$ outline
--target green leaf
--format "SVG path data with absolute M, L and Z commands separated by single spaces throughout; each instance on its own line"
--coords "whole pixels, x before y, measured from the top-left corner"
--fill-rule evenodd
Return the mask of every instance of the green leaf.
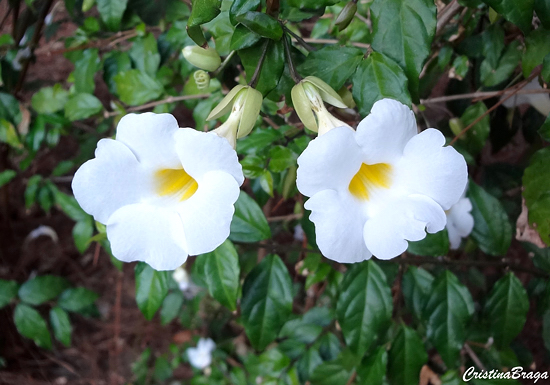
M 50 321 L 54 334 L 55 338 L 65 346 L 68 347 L 71 345 L 71 340 L 72 328 L 69 317 L 68 313 L 60 307 L 56 306 L 50 310 Z
M 358 66 L 361 62 L 364 54 L 360 49 L 352 47 L 328 46 L 315 51 L 311 52 L 303 63 L 298 68 L 299 72 L 312 76 L 316 76 L 330 85 L 333 89 L 337 90 L 341 88 L 349 77 L 353 74 Z
M 153 34 L 149 33 L 144 37 L 134 41 L 130 50 L 129 49 L 129 54 L 136 68 L 141 71 L 154 78 L 160 64 L 161 59 L 158 50 L 157 42 Z
M 304 9 L 311 9 L 313 10 L 328 6 L 334 5 L 340 2 L 340 0 L 288 0 L 288 6 Z
M 194 275 L 198 275 L 205 284 L 211 296 L 228 308 L 233 311 L 237 308 L 236 304 L 239 286 L 239 277 L 240 273 L 239 260 L 237 252 L 231 241 L 227 240 L 212 252 L 197 256 L 193 268 Z
M 78 287 L 76 288 L 71 288 L 64 291 L 61 295 L 58 301 L 58 305 L 64 309 L 71 312 L 75 312 L 79 313 L 83 311 L 87 308 L 94 304 L 97 299 L 99 295 L 93 291 L 82 287 Z
M 434 256 L 434 257 L 446 255 L 449 250 L 449 240 L 447 231 L 443 230 L 434 234 L 428 233 L 425 238 L 419 241 L 409 241 L 407 251 L 410 253 L 421 256 Z
M 0 187 L 1 187 L 9 183 L 17 174 L 15 170 L 7 169 L 9 170 L 7 170 L 0 172 Z
M 38 312 L 30 306 L 21 303 L 16 306 L 14 313 L 14 322 L 18 331 L 21 335 L 34 341 L 37 346 L 47 349 L 51 349 L 52 345 L 51 337 L 46 322 Z
M 229 10 L 229 18 L 232 25 L 237 25 L 238 21 L 236 17 L 247 12 L 257 9 L 260 4 L 260 0 L 234 0 Z
M 272 146 L 269 152 L 269 159 L 270 157 L 269 165 L 269 169 L 274 172 L 281 172 L 285 170 L 296 163 L 297 156 L 292 150 L 287 147 L 279 146 Z
M 220 12 L 221 4 L 221 0 L 193 0 L 192 3 L 191 14 L 188 20 L 188 27 L 198 26 L 208 22 L 214 19 Z
M 259 178 L 259 183 L 263 191 L 265 191 L 269 196 L 273 197 L 273 177 L 270 171 L 266 170 L 264 171 L 263 171 Z
M 93 95 L 84 93 L 80 93 L 71 96 L 65 105 L 65 117 L 71 121 L 73 121 L 87 118 L 100 112 L 103 110 L 103 106 L 99 99 Z
M 161 83 L 140 70 L 135 69 L 117 74 L 114 79 L 120 99 L 125 103 L 129 105 L 138 105 L 143 104 L 157 98 L 162 95 L 164 89 Z
M 542 64 L 544 58 L 550 51 L 550 30 L 546 30 L 542 28 L 539 28 L 528 35 L 525 40 L 526 48 L 522 58 L 522 68 L 524 77 L 528 77 L 536 66 Z
M 165 325 L 169 323 L 178 316 L 179 312 L 181 311 L 184 299 L 182 293 L 178 291 L 179 292 L 172 292 L 167 295 L 163 302 L 160 314 L 161 320 L 161 324 Z
M 284 49 L 282 41 L 269 41 L 267 52 L 256 89 L 262 93 L 265 96 L 271 91 L 276 88 L 283 73 L 285 65 L 284 53 Z M 239 57 L 240 57 L 246 72 L 247 81 L 250 81 L 255 70 L 262 53 L 262 49 L 257 45 L 238 51 Z
M 7 305 L 16 297 L 19 287 L 17 282 L 12 280 L 6 280 L 0 279 L 0 309 Z
M 261 36 L 274 40 L 280 40 L 283 34 L 283 30 L 282 27 L 276 19 L 262 12 L 248 11 L 248 12 L 241 14 L 237 16 L 237 20 L 252 31 L 256 33 Z
M 388 360 L 388 375 L 390 384 L 395 385 L 415 385 L 419 383 L 420 373 L 422 366 L 428 361 L 428 357 L 421 339 L 414 330 L 402 324 L 397 334 L 392 342 Z
M 526 320 L 526 316 L 529 309 L 529 299 L 527 293 L 519 279 L 511 272 L 497 281 L 489 294 L 485 306 L 486 319 L 489 320 L 491 326 L 490 330 L 495 340 L 496 346 L 501 349 L 508 347 L 511 342 L 522 330 Z
M 22 149 L 23 145 L 20 140 L 16 129 L 14 125 L 6 119 L 0 118 L 0 143 L 5 143 L 16 149 Z
M 304 353 L 299 359 L 296 366 L 300 375 L 300 379 L 303 383 L 308 380 L 318 366 L 323 365 L 323 361 L 321 357 L 319 352 L 315 349 L 311 348 Z
M 488 254 L 497 256 L 506 254 L 511 244 L 512 232 L 512 228 L 507 215 L 499 200 L 488 193 L 481 187 L 471 181 L 469 185 L 468 196 L 472 203 L 472 215 L 474 219 L 474 227 L 471 236 L 478 244 L 481 250 Z
M 550 53 L 546 55 L 543 60 L 543 64 L 541 74 L 542 79 L 547 83 L 550 83 Z
M 250 47 L 260 40 L 261 36 L 254 32 L 253 32 L 243 25 L 239 24 L 235 29 L 231 39 L 230 48 L 232 50 L 239 50 L 244 49 Z
M 241 307 L 242 320 L 248 337 L 253 347 L 258 350 L 262 350 L 277 337 L 279 331 L 290 315 L 292 310 L 292 283 L 287 268 L 277 255 L 268 255 L 248 274 L 243 285 Z
M 52 193 L 53 193 L 56 205 L 70 218 L 76 222 L 89 220 L 90 215 L 84 212 L 74 197 L 69 195 L 62 192 L 54 185 L 49 181 L 47 185 Z
M 107 83 L 110 92 L 114 94 L 118 94 L 114 78 L 118 73 L 131 70 L 131 61 L 130 57 L 127 52 L 111 51 L 104 59 L 103 68 L 103 80 Z
M 271 237 L 271 231 L 266 218 L 258 204 L 249 196 L 245 192 L 241 191 L 238 199 L 235 204 L 235 213 L 230 228 L 231 230 L 229 239 L 236 242 L 246 242 L 251 243 L 260 241 Z
M 534 0 L 524 0 L 520 1 L 514 0 L 484 0 L 482 1 L 491 7 L 509 21 L 515 24 L 525 33 L 529 32 L 531 29 L 531 23 L 533 16 L 533 12 Z
M 529 223 L 534 226 L 544 242 L 550 246 L 550 217 L 547 215 L 550 210 L 550 172 L 548 166 L 550 163 L 550 148 L 543 148 L 535 153 L 532 157 L 529 165 L 525 170 L 523 177 L 523 184 L 524 188 L 523 195 L 526 205 L 529 210 Z
M 75 69 L 73 72 L 75 91 L 78 93 L 92 94 L 95 89 L 95 80 L 94 80 L 96 72 L 100 69 L 100 60 L 98 52 L 98 49 L 87 49 L 80 52 L 80 54 L 74 62 Z
M 118 0 L 114 1 L 110 0 L 96 0 L 98 10 L 100 14 L 102 20 L 108 28 L 112 31 L 116 31 L 120 30 L 120 26 L 122 17 L 126 9 L 128 0 Z
M 373 354 L 365 356 L 361 364 L 357 369 L 357 371 L 359 378 L 358 385 L 382 385 L 384 382 L 384 378 L 387 370 L 388 356 L 384 345 L 376 350 Z
M 424 311 L 425 319 L 427 319 L 427 335 L 429 340 L 435 347 L 448 367 L 455 367 L 465 340 L 467 331 L 466 326 L 474 311 L 474 305 L 473 300 L 467 288 L 460 283 L 455 275 L 447 270 L 439 275 L 433 283 L 429 300 Z
M 534 8 L 537 15 L 542 24 L 546 29 L 550 29 L 550 0 L 534 0 Z
M 466 132 L 462 137 L 466 143 L 466 150 L 476 156 L 483 148 L 490 133 L 490 119 L 487 113 L 482 119 Z M 468 107 L 460 118 L 464 127 L 468 126 L 481 116 L 487 112 L 487 108 L 482 101 Z
M 496 86 L 509 78 L 513 73 L 517 67 L 522 55 L 519 41 L 513 41 L 508 46 L 496 65 L 497 66 L 492 67 L 488 59 L 486 59 L 482 62 L 480 70 L 481 80 L 484 85 L 488 87 Z
M 425 61 L 430 53 L 431 44 L 435 34 L 436 24 L 436 7 L 434 2 L 430 0 L 375 0 L 370 7 L 373 24 L 373 37 L 372 46 L 374 50 L 383 54 L 394 60 L 404 69 L 409 81 L 409 89 L 414 100 L 418 98 L 419 75 Z
M 417 319 L 422 319 L 424 310 L 429 298 L 434 278 L 429 272 L 424 269 L 413 266 L 410 266 L 403 277 L 402 286 L 402 291 L 406 306 Z
M 47 114 L 56 112 L 63 109 L 68 99 L 69 95 L 67 91 L 62 88 L 61 84 L 57 84 L 53 87 L 46 87 L 41 89 L 32 96 L 31 102 L 32 106 L 38 113 L 42 113 Z
M 162 304 L 168 292 L 168 280 L 167 273 L 163 271 L 157 271 L 146 264 L 141 262 L 136 265 L 135 271 L 136 283 L 136 301 L 140 310 L 147 320 L 151 320 L 156 312 Z
M 352 78 L 352 94 L 358 106 L 360 114 L 364 116 L 368 115 L 372 107 L 375 102 L 384 98 L 389 98 L 397 100 L 409 106 L 411 105 L 411 100 L 407 88 L 408 79 L 402 69 L 392 60 L 380 53 L 373 52 L 369 57 L 363 60 L 360 64 Z
M 18 292 L 19 298 L 23 301 L 31 305 L 39 305 L 43 303 L 54 299 L 66 289 L 70 286 L 68 281 L 62 277 L 50 275 L 43 275 L 29 280 L 22 284 Z
M 311 385 L 346 385 L 350 379 L 356 359 L 349 351 L 343 351 L 336 359 L 328 362 L 324 362 L 323 364 L 316 367 L 310 378 Z
M 72 233 L 74 242 L 77 249 L 81 254 L 88 248 L 90 243 L 90 239 L 93 235 L 94 227 L 93 221 L 91 216 L 86 220 L 77 222 L 73 228 Z
M 0 119 L 4 119 L 10 122 L 15 125 L 19 124 L 21 118 L 21 114 L 18 100 L 10 94 L 0 92 Z
M 373 260 L 361 263 L 353 264 L 344 275 L 344 279 L 340 286 L 341 291 L 336 306 L 336 312 L 347 346 L 359 356 L 363 355 L 385 331 L 390 324 L 392 309 L 392 299 L 390 290 L 383 272 Z
M 501 24 L 491 24 L 482 34 L 482 40 L 483 44 L 482 51 L 485 58 L 491 68 L 496 68 L 500 57 L 502 52 L 505 47 L 504 39 L 505 37 L 504 31 L 500 25 Z

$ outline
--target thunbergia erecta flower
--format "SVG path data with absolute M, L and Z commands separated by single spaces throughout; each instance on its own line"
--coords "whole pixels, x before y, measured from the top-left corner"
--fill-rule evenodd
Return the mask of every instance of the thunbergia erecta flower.
M 310 218 L 315 223 L 317 244 L 326 258 L 345 263 L 357 262 L 370 258 L 373 254 L 379 259 L 388 259 L 398 256 L 407 249 L 408 241 L 422 240 L 427 232 L 434 233 L 444 229 L 446 222 L 445 211 L 458 201 L 467 184 L 467 168 L 464 158 L 451 147 L 444 147 L 445 138 L 437 129 L 428 129 L 418 134 L 414 114 L 408 107 L 394 100 L 385 99 L 375 103 L 369 116 L 361 121 L 356 131 L 348 127 L 336 127 L 313 140 L 298 159 L 297 185 L 300 192 L 310 198 L 304 206 L 312 212 Z
M 215 344 L 213 340 L 209 338 L 208 339 L 200 338 L 196 348 L 188 348 L 186 351 L 187 356 L 192 366 L 198 369 L 203 369 L 211 365 L 212 359 L 212 353 L 215 349 Z
M 451 249 L 459 249 L 462 239 L 468 236 L 472 232 L 474 225 L 474 220 L 471 213 L 472 209 L 472 204 L 469 198 L 465 197 L 465 192 L 458 201 L 449 209 L 445 212 L 447 217 L 447 222 L 446 226 L 448 234 Z
M 196 255 L 212 251 L 228 237 L 236 199 L 244 177 L 235 151 L 225 139 L 213 133 L 206 133 L 187 128 L 179 128 L 176 119 L 170 114 L 140 113 L 123 116 L 117 128 L 116 139 L 103 139 L 98 142 L 95 158 L 84 163 L 75 174 L 72 185 L 75 197 L 84 210 L 106 226 L 113 254 L 118 259 L 125 262 L 144 261 L 156 270 L 173 270 L 186 261 L 188 255 Z

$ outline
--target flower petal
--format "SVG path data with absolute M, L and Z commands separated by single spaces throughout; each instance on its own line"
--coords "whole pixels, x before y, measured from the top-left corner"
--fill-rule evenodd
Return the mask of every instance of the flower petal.
M 81 207 L 88 213 L 94 216 L 95 220 L 105 224 L 111 214 L 121 207 L 128 204 L 137 203 L 153 194 L 153 182 L 143 166 L 139 163 L 130 149 L 122 143 L 111 139 L 102 139 L 98 143 L 95 153 L 96 158 L 85 162 L 76 172 L 72 182 L 72 187 L 74 195 Z
M 396 158 L 400 157 L 407 143 L 413 136 L 417 134 L 417 127 L 415 117 L 412 111 L 408 107 L 397 101 L 390 99 L 382 99 L 374 104 L 370 114 L 359 123 L 357 130 L 356 139 L 365 154 L 367 163 L 369 164 L 382 163 L 392 163 Z
M 447 223 L 446 227 L 448 231 L 451 249 L 457 249 L 460 247 L 461 239 L 468 236 L 474 228 L 474 220 L 471 214 L 472 206 L 471 201 L 467 198 L 461 198 L 458 202 L 449 209 L 447 213 Z
M 429 196 L 442 206 L 444 210 L 448 209 L 462 196 L 467 184 L 467 167 L 463 156 L 451 147 L 443 147 L 446 138 L 436 129 L 427 129 L 411 139 L 405 148 L 403 156 L 396 166 L 395 184 L 409 193 L 417 193 Z
M 379 259 L 391 259 L 403 253 L 408 247 L 407 240 L 416 241 L 423 239 L 426 235 L 425 227 L 432 234 L 445 228 L 446 218 L 445 213 L 438 204 L 428 197 L 421 195 L 412 195 L 407 197 L 398 198 L 386 205 L 377 215 L 366 222 L 363 233 L 366 245 L 371 252 Z
M 145 204 L 133 204 L 122 207 L 113 213 L 107 223 L 107 235 L 110 242 L 113 254 L 116 258 L 124 262 L 139 261 L 144 261 L 156 270 L 173 270 L 185 262 L 188 255 L 185 235 L 183 225 L 177 212 L 163 208 Z
M 305 208 L 311 210 L 310 220 L 315 224 L 316 234 L 316 241 L 322 253 L 325 257 L 338 262 L 347 263 L 354 263 L 369 259 L 372 255 L 365 245 L 362 232 L 365 219 L 358 204 L 349 196 L 342 196 L 333 190 L 324 190 L 312 196 L 305 204 Z
M 348 190 L 349 184 L 353 177 L 361 167 L 363 155 L 360 148 L 355 141 L 355 132 L 347 127 L 337 127 L 311 141 L 298 159 L 297 182 L 297 186 L 300 192 L 305 195 L 310 197 L 319 192 L 326 189 L 331 189 L 339 191 Z
M 180 168 L 181 164 L 175 150 L 174 134 L 179 131 L 179 126 L 175 118 L 170 114 L 141 113 L 143 114 L 129 114 L 124 116 L 120 121 L 117 127 L 116 140 L 126 144 L 132 151 L 140 163 L 149 165 L 153 167 L 171 168 L 173 169 Z
M 222 171 L 212 171 L 205 174 L 199 182 L 198 189 L 193 196 L 178 207 L 178 212 L 181 218 L 187 239 L 189 254 L 196 255 L 211 252 L 225 241 L 229 235 L 231 223 L 234 211 L 234 206 L 239 194 L 239 186 L 232 175 Z
M 190 129 L 181 129 L 175 135 L 177 153 L 184 168 L 188 173 L 200 183 L 201 177 L 212 170 L 219 170 L 231 174 L 240 186 L 244 181 L 244 177 L 242 171 L 242 167 L 238 161 L 237 154 L 225 138 L 220 137 L 214 133 L 207 133 Z

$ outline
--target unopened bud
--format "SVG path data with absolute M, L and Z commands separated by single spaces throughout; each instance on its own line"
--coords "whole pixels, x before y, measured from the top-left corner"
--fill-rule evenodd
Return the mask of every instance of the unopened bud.
M 346 5 L 342 10 L 336 19 L 335 23 L 338 27 L 339 31 L 343 30 L 350 24 L 354 17 L 357 10 L 357 4 L 353 1 L 349 1 Z
M 196 67 L 208 71 L 215 71 L 219 67 L 221 63 L 221 59 L 219 55 L 216 50 L 210 47 L 204 48 L 197 46 L 186 46 L 182 51 L 183 55 L 187 61 Z
M 457 118 L 453 118 L 449 120 L 449 126 L 452 132 L 455 136 L 458 136 L 462 131 L 464 127 L 462 122 L 461 119 Z
M 356 107 L 356 104 L 353 98 L 353 96 L 349 89 L 345 86 L 342 86 L 338 92 L 338 94 L 341 98 L 348 108 L 352 108 Z
M 206 89 L 209 87 L 210 83 L 210 75 L 206 72 L 203 70 L 199 70 L 194 72 L 194 78 L 197 88 L 197 89 L 201 90 Z

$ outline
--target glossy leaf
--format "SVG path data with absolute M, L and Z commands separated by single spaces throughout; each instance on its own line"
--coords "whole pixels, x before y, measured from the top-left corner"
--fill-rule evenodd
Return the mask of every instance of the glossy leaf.
M 20 299 L 26 303 L 32 305 L 39 305 L 55 298 L 63 292 L 67 288 L 69 287 L 69 283 L 65 278 L 52 275 L 42 275 L 25 282 L 20 286 L 18 293 Z
M 47 114 L 56 112 L 63 109 L 68 99 L 69 95 L 68 91 L 64 90 L 60 84 L 56 84 L 55 86 L 51 87 L 46 87 L 41 89 L 33 95 L 31 100 L 32 106 L 38 113 L 42 113 Z
M 71 96 L 65 105 L 65 117 L 71 121 L 85 119 L 98 113 L 103 110 L 103 106 L 99 99 L 93 95 L 84 93 L 79 93 Z
M 206 23 L 214 19 L 220 12 L 221 4 L 221 0 L 193 0 L 192 3 L 191 14 L 188 20 L 188 27 L 197 26 Z
M 432 40 L 435 34 L 436 22 L 436 7 L 433 1 L 429 0 L 374 0 L 371 6 L 371 11 L 373 26 L 373 37 L 372 46 L 374 50 L 383 54 L 394 60 L 404 69 L 409 81 L 408 86 L 414 100 L 418 98 L 419 75 L 425 61 L 429 57 Z
M 349 351 L 345 351 L 340 354 L 340 356 L 334 360 L 328 362 L 324 362 L 323 364 L 316 367 L 310 378 L 311 385 L 346 385 L 348 382 L 352 374 L 354 365 L 356 360 Z
M 94 80 L 96 72 L 100 69 L 100 59 L 97 49 L 86 49 L 86 50 L 79 52 L 79 56 L 74 62 L 75 69 L 73 73 L 75 89 L 77 93 L 81 93 L 90 94 L 94 92 L 95 88 L 95 80 Z
M 235 204 L 235 213 L 231 225 L 231 232 L 229 237 L 232 241 L 241 242 L 257 242 L 261 240 L 268 239 L 272 234 L 264 214 L 256 202 L 249 196 L 241 190 L 239 198 Z
M 250 11 L 256 10 L 260 4 L 260 0 L 234 0 L 231 5 L 229 12 L 229 17 L 231 24 L 236 25 L 238 24 L 237 16 Z
M 336 312 L 347 346 L 359 356 L 372 346 L 379 336 L 384 333 L 390 322 L 392 310 L 392 297 L 384 273 L 373 260 L 361 263 L 353 264 L 345 274 L 344 279 L 340 286 L 341 291 L 336 306 Z
M 160 307 L 168 292 L 168 277 L 166 272 L 162 271 L 157 271 L 153 269 L 148 265 L 144 263 L 138 263 L 135 269 L 136 287 L 136 301 L 139 308 L 147 320 L 151 320 L 156 312 Z
M 468 195 L 472 203 L 472 215 L 474 219 L 474 227 L 471 236 L 478 244 L 481 250 L 489 254 L 497 256 L 506 254 L 511 243 L 512 233 L 512 228 L 507 215 L 498 199 L 486 192 L 483 188 L 470 181 Z
M 466 327 L 474 311 L 474 304 L 470 293 L 467 288 L 460 283 L 455 275 L 447 270 L 439 275 L 433 283 L 429 300 L 424 311 L 424 317 L 427 321 L 427 335 L 429 340 L 435 347 L 448 367 L 455 367 L 457 361 L 466 338 L 467 331 Z
M 515 24 L 526 34 L 531 28 L 531 24 L 533 13 L 534 0 L 524 0 L 520 1 L 514 0 L 484 0 L 482 1 L 491 7 L 497 12 L 505 17 L 509 21 Z
M 360 114 L 366 117 L 375 102 L 384 98 L 389 98 L 397 100 L 409 106 L 411 105 L 411 100 L 407 88 L 408 81 L 406 76 L 402 69 L 392 60 L 380 53 L 373 52 L 369 57 L 363 60 L 358 67 L 352 79 L 353 86 L 352 91 L 353 96 L 358 105 Z
M 71 325 L 68 313 L 60 307 L 56 306 L 51 309 L 49 314 L 50 320 L 51 325 L 54 333 L 55 338 L 65 346 L 68 347 L 72 344 L 71 343 L 72 325 Z
M 170 292 L 166 297 L 163 302 L 160 314 L 161 320 L 161 324 L 165 325 L 169 323 L 177 317 L 181 310 L 183 304 L 184 298 L 181 292 Z
M 421 339 L 414 330 L 402 324 L 391 345 L 391 348 L 388 355 L 388 375 L 391 385 L 417 385 L 419 382 L 421 368 L 427 362 L 428 357 Z
M 237 252 L 231 241 L 227 240 L 211 253 L 199 255 L 196 259 L 193 268 L 194 275 L 198 275 L 205 284 L 212 297 L 231 310 L 236 310 L 236 304 L 239 285 L 239 277 L 240 273 L 239 260 Z
M 504 53 L 497 62 L 496 66 L 492 67 L 488 59 L 487 59 L 482 62 L 480 70 L 481 80 L 484 85 L 489 87 L 498 85 L 509 78 L 517 67 L 521 57 L 522 57 L 522 53 L 520 49 L 520 44 L 518 41 L 514 41 L 509 44 Z
M 14 322 L 17 329 L 20 334 L 25 337 L 33 340 L 37 346 L 47 349 L 51 349 L 52 343 L 50 333 L 47 327 L 47 324 L 43 317 L 37 311 L 31 307 L 22 303 L 21 303 L 16 306 L 14 313 Z
M 483 118 L 466 132 L 462 137 L 466 144 L 466 147 L 470 153 L 477 155 L 484 147 L 490 132 L 490 121 L 489 116 L 487 113 Z M 487 112 L 487 108 L 484 103 L 481 101 L 473 105 L 469 106 L 463 114 L 461 118 L 462 124 L 465 128 Z
M 132 46 L 128 52 L 136 68 L 141 71 L 154 78 L 160 64 L 161 59 L 158 50 L 156 37 L 150 33 L 144 37 L 138 39 L 133 42 Z
M 238 15 L 236 19 L 241 23 L 252 31 L 256 33 L 261 36 L 271 39 L 276 40 L 280 40 L 283 34 L 283 30 L 281 26 L 278 21 L 274 18 L 264 13 L 260 12 L 248 11 L 248 12 Z
M 232 50 L 239 50 L 251 47 L 253 45 L 261 39 L 261 36 L 254 32 L 253 32 L 242 24 L 236 25 L 236 27 L 231 39 L 230 48 Z
M 542 24 L 546 29 L 550 29 L 550 0 L 534 0 L 534 8 L 537 15 Z
M 523 195 L 526 204 L 529 211 L 529 221 L 531 225 L 536 228 L 543 241 L 550 246 L 550 217 L 547 215 L 550 210 L 550 174 L 548 165 L 550 161 L 550 148 L 545 148 L 536 152 L 532 157 L 529 165 L 525 170 L 523 177 L 523 184 L 524 188 Z
M 118 0 L 114 1 L 110 0 L 96 0 L 98 10 L 100 14 L 102 20 L 111 31 L 118 31 L 120 28 L 121 20 L 125 10 L 126 10 L 128 0 Z
M 403 276 L 402 287 L 402 291 L 406 306 L 417 319 L 422 319 L 424 309 L 430 296 L 432 284 L 435 279 L 426 269 L 410 266 Z
M 409 241 L 407 251 L 410 253 L 421 256 L 434 256 L 434 257 L 446 255 L 449 250 L 449 240 L 447 231 L 443 230 L 434 234 L 428 233 L 425 238 L 419 241 Z
M 163 88 L 162 84 L 145 73 L 138 70 L 131 70 L 119 73 L 114 78 L 114 79 L 120 99 L 125 103 L 129 105 L 140 105 L 157 98 L 163 93 Z
M 99 296 L 98 294 L 91 290 L 87 289 L 83 287 L 78 287 L 65 290 L 61 295 L 58 301 L 58 305 L 67 311 L 76 312 L 78 313 L 83 311 L 95 302 Z
M 365 357 L 357 369 L 357 371 L 359 378 L 358 385 L 382 385 L 386 374 L 388 361 L 388 355 L 385 346 L 379 348 L 372 354 Z
M 292 284 L 287 268 L 277 255 L 268 255 L 248 274 L 243 285 L 241 307 L 242 320 L 248 337 L 253 347 L 258 350 L 262 350 L 277 337 L 279 331 L 288 318 L 292 310 L 293 299 L 291 290 Z
M 0 309 L 7 305 L 16 297 L 19 287 L 16 281 L 10 280 L 6 280 L 0 279 Z
M 542 64 L 544 58 L 550 51 L 550 30 L 547 30 L 540 28 L 529 34 L 525 40 L 526 47 L 525 52 L 522 58 L 522 68 L 524 77 L 528 77 L 536 66 Z
M 498 280 L 489 294 L 485 306 L 486 319 L 489 320 L 491 326 L 490 330 L 495 340 L 497 347 L 502 348 L 506 348 L 521 331 L 526 321 L 526 316 L 529 309 L 529 300 L 527 293 L 519 279 L 510 271 L 506 276 Z
M 0 173 L 0 187 L 1 187 L 8 184 L 12 179 L 16 177 L 17 174 L 16 171 L 9 169 L 1 172 Z
M 265 59 L 256 88 L 259 91 L 265 96 L 271 91 L 277 87 L 285 66 L 284 49 L 282 41 L 274 42 L 275 41 L 270 41 Z M 239 51 L 239 55 L 242 61 L 246 73 L 247 81 L 250 81 L 255 70 L 262 53 L 261 42 L 259 44 Z

